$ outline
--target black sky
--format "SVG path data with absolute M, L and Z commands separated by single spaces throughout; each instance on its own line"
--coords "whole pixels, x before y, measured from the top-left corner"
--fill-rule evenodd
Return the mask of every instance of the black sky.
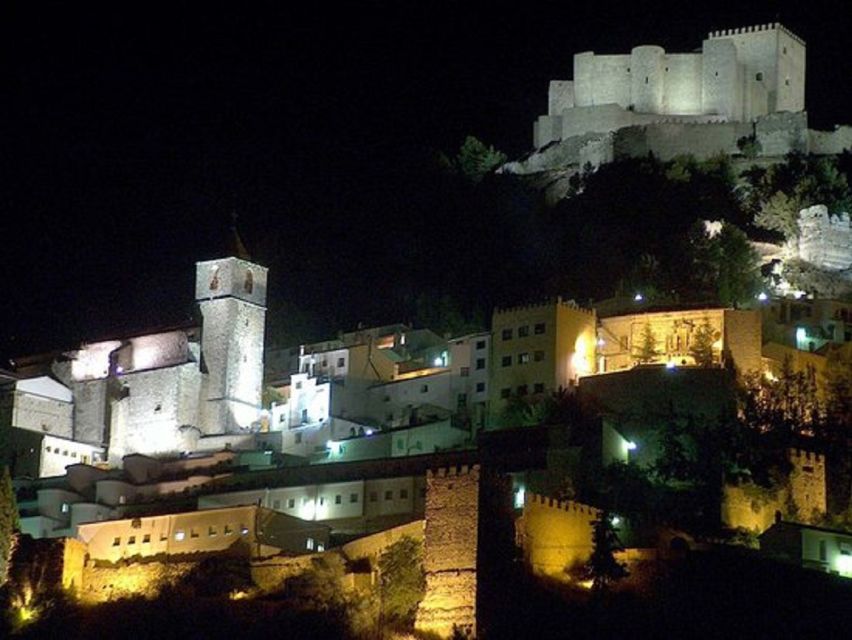
M 707 31 L 779 20 L 808 42 L 807 101 L 812 126 L 851 123 L 847 7 L 839 2 L 824 10 L 811 3 L 754 2 L 727 12 L 688 1 L 626 10 L 615 2 L 571 3 L 357 2 L 340 9 L 335 3 L 114 3 L 97 8 L 89 3 L 16 3 L 7 9 L 9 74 L 4 127 L 2 223 L 4 266 L 0 356 L 62 346 L 124 330 L 181 321 L 192 307 L 192 263 L 223 254 L 230 212 L 237 211 L 244 240 L 258 256 L 276 261 L 271 294 L 322 317 L 327 327 L 377 319 L 376 310 L 391 309 L 393 251 L 436 240 L 452 229 L 435 228 L 432 237 L 410 237 L 400 188 L 433 150 L 452 151 L 470 133 L 515 156 L 529 149 L 533 117 L 546 110 L 547 81 L 570 76 L 574 51 L 627 52 L 634 44 L 657 43 L 674 52 L 698 48 Z M 395 239 L 379 246 L 371 241 L 377 234 Z

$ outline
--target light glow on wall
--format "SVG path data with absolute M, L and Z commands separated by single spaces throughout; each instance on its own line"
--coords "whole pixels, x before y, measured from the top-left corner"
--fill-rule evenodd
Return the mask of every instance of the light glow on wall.
M 836 556 L 834 564 L 837 571 L 841 574 L 847 576 L 852 576 L 852 555 L 841 554 Z
M 523 508 L 525 499 L 525 487 L 521 486 L 515 491 L 514 496 L 514 508 L 519 509 Z

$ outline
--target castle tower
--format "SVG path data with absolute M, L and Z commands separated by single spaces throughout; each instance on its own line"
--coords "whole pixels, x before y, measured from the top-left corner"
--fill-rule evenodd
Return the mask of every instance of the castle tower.
M 200 420 L 202 431 L 208 434 L 235 432 L 248 427 L 259 418 L 261 407 L 264 335 L 266 306 L 267 269 L 249 261 L 242 246 L 238 241 L 239 256 L 196 263 L 196 298 L 203 317 L 201 353 L 202 367 L 207 374 L 201 395 Z

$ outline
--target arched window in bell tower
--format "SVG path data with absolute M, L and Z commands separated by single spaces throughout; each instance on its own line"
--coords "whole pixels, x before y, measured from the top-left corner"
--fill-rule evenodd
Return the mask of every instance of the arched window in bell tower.
M 244 283 L 244 289 L 246 293 L 251 294 L 253 291 L 253 274 L 251 270 L 247 270 Z
M 219 279 L 218 275 L 219 271 L 219 267 L 215 265 L 212 269 L 212 276 L 210 281 L 209 288 L 212 292 L 218 290 L 219 286 Z

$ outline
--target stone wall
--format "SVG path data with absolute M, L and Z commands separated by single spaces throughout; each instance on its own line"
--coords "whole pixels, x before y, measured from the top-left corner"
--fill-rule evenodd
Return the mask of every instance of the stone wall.
M 834 130 L 828 131 L 808 130 L 809 140 L 809 152 L 819 155 L 832 155 L 839 154 L 846 150 L 852 149 L 852 126 L 845 126 L 837 125 Z
M 523 549 L 525 560 L 533 573 L 558 578 L 565 578 L 566 571 L 581 565 L 588 561 L 594 548 L 592 538 L 593 532 L 592 521 L 598 517 L 599 511 L 592 507 L 572 501 L 560 501 L 530 493 L 526 493 L 523 514 L 517 525 L 518 539 Z
M 476 626 L 477 567 L 480 467 L 475 465 L 428 472 L 424 556 L 424 568 L 426 575 L 426 594 L 418 608 L 415 625 L 418 630 L 435 633 L 442 637 L 452 636 L 454 626 L 475 635 Z
M 798 244 L 798 254 L 800 258 L 822 269 L 833 271 L 842 271 L 852 267 L 852 224 L 848 213 L 832 216 L 825 205 L 816 205 L 799 211 L 799 225 L 801 232 Z
M 157 597 L 163 588 L 177 584 L 197 567 L 197 562 L 178 562 L 170 563 L 158 562 L 130 563 L 118 566 L 96 566 L 90 562 L 83 567 L 81 583 L 76 592 L 79 600 L 86 603 L 97 603 L 110 601 L 122 598 L 136 597 L 153 598 Z

